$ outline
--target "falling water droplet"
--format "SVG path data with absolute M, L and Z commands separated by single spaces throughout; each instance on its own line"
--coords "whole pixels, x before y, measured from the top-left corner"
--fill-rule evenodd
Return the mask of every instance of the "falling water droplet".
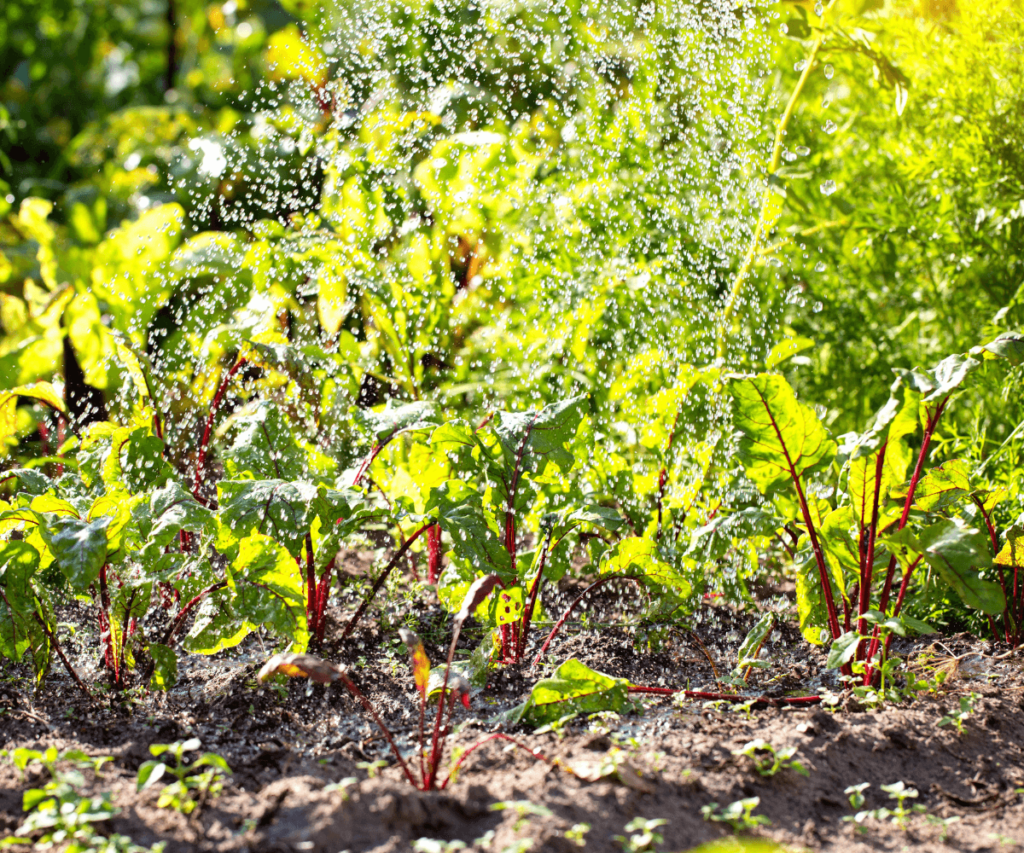
M 830 178 L 820 185 L 820 190 L 823 195 L 828 196 L 832 195 L 837 190 L 835 182 Z
M 834 75 L 834 68 L 832 64 L 826 64 L 823 69 L 823 72 L 826 79 L 831 80 Z
M 806 146 L 798 146 L 795 150 L 798 155 L 802 156 L 806 156 L 810 154 L 810 148 Z
M 814 270 L 820 273 L 826 271 L 827 268 L 825 263 L 822 260 L 816 263 Z
M 819 1 L 815 3 L 814 10 L 815 15 L 820 18 L 823 15 L 824 9 L 822 2 Z
M 824 132 L 828 134 L 833 134 L 837 130 L 837 126 L 834 121 L 830 119 L 826 121 L 823 127 Z

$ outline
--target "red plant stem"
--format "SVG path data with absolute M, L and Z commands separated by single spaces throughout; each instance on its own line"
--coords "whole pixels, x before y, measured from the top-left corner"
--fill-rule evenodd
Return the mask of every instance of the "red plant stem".
M 628 693 L 635 693 L 661 695 L 671 695 L 682 694 L 686 697 L 716 701 L 743 702 L 748 701 L 753 697 L 734 694 L 694 691 L 672 688 L 649 687 L 634 685 L 629 685 Z M 756 704 L 779 705 L 809 705 L 818 703 L 822 700 L 818 694 L 798 697 L 775 698 L 766 696 L 756 697 L 754 700 Z
M 163 645 L 170 645 L 176 634 L 183 625 L 188 615 L 200 602 L 206 596 L 227 586 L 227 581 L 221 581 L 213 584 L 201 591 L 183 606 L 166 632 L 163 639 Z
M 398 563 L 414 542 L 430 527 L 433 522 L 428 522 L 413 533 L 395 553 L 389 562 L 381 572 L 371 589 L 369 594 L 365 597 L 343 630 L 342 637 L 347 638 L 355 627 L 369 603 L 374 599 L 391 571 Z
M 550 531 L 543 544 L 538 570 L 531 587 L 527 606 L 524 611 L 521 624 L 521 629 L 516 654 L 516 659 L 521 660 L 524 653 L 537 597 L 550 544 L 552 534 Z
M 334 560 L 332 559 L 325 569 L 324 573 L 319 582 L 316 592 L 316 636 L 317 642 L 323 642 L 325 631 L 325 618 L 326 606 L 329 595 L 332 572 Z
M 101 639 L 104 643 L 104 661 L 106 668 L 112 672 L 114 676 L 115 684 L 120 684 L 119 671 L 119 663 L 114 644 L 113 629 L 110 614 L 110 600 L 107 575 L 107 567 L 105 563 L 101 568 L 99 575 L 100 601 L 100 611 L 98 615 Z
M 453 777 L 468 757 L 476 750 L 487 743 L 496 740 L 508 741 L 523 749 L 533 757 L 546 763 L 555 765 L 541 753 L 529 747 L 513 737 L 502 733 L 493 733 L 476 742 L 465 751 L 453 765 L 444 781 L 438 786 L 440 790 L 444 790 Z
M 51 456 L 51 450 L 49 442 L 49 430 L 44 420 L 41 420 L 38 425 L 37 430 L 39 435 L 41 447 L 41 452 L 43 456 Z
M 617 580 L 630 580 L 638 583 L 640 578 L 633 575 L 612 575 L 597 580 L 580 593 L 567 608 L 552 629 L 532 663 L 531 667 L 536 667 L 552 641 L 574 610 L 584 599 L 590 593 L 599 587 L 609 582 Z
M 362 478 L 380 452 L 383 448 L 383 444 L 374 443 L 369 454 L 360 465 L 356 472 L 353 482 L 353 487 L 358 486 Z
M 442 530 L 439 524 L 433 524 L 427 532 L 427 547 L 428 553 L 427 576 L 427 583 L 432 585 L 437 583 L 439 578 L 441 565 L 442 553 L 441 540 Z
M 205 461 L 212 432 L 214 419 L 231 380 L 238 370 L 247 363 L 246 359 L 239 358 L 223 378 L 211 403 L 198 453 L 194 477 L 193 496 L 205 505 L 209 503 L 199 495 Z
M 659 472 L 658 485 L 657 508 L 657 528 L 656 539 L 660 539 L 662 534 L 663 518 L 663 503 L 667 481 L 667 469 L 663 466 Z
M 390 731 L 380 718 L 375 708 L 344 672 L 338 671 L 338 676 L 348 690 L 362 705 L 371 716 L 391 748 L 409 783 L 422 790 L 422 785 L 417 785 L 414 777 L 396 745 Z
M 857 628 L 858 633 L 863 635 L 867 624 L 864 615 L 869 608 L 877 531 L 881 486 L 884 473 L 884 462 L 887 443 L 883 443 L 878 452 L 875 470 L 875 484 L 872 502 L 872 511 L 870 524 L 867 535 L 867 547 L 864 562 L 861 568 L 861 586 L 859 598 L 859 618 Z M 862 652 L 863 642 L 858 644 L 858 654 Z
M 932 436 L 949 398 L 947 396 L 940 403 L 933 414 L 927 420 L 921 447 L 910 483 L 903 510 L 897 530 L 901 530 L 905 527 L 913 503 L 913 499 L 927 458 Z M 885 614 L 888 605 L 895 573 L 897 561 L 896 554 L 891 554 L 878 610 Z M 871 644 L 865 660 L 871 661 L 878 649 L 880 632 L 880 628 L 877 624 L 872 633 Z M 868 684 L 874 675 L 870 663 L 865 670 L 864 683 Z M 916 562 L 904 577 L 904 587 Z
M 758 392 L 784 455 L 789 474 L 796 490 L 800 507 L 818 568 L 822 589 L 825 599 L 830 629 L 834 640 L 842 635 L 823 549 L 818 538 L 816 529 L 811 518 L 808 504 L 799 478 L 774 414 L 764 397 Z

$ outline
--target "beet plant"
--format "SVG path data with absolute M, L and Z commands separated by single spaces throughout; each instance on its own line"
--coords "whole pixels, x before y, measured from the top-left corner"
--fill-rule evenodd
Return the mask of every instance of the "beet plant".
M 309 678 L 323 684 L 340 682 L 363 707 L 377 725 L 408 782 L 421 791 L 444 790 L 468 756 L 479 747 L 493 740 L 504 740 L 514 743 L 539 760 L 546 760 L 544 756 L 513 738 L 500 732 L 487 735 L 466 749 L 443 774 L 447 740 L 452 732 L 454 710 L 457 702 L 470 707 L 470 685 L 461 675 L 453 675 L 452 668 L 457 644 L 464 623 L 496 587 L 496 578 L 489 576 L 479 580 L 470 587 L 455 618 L 452 638 L 447 657 L 439 678 L 432 680 L 431 665 L 420 638 L 412 631 L 401 629 L 401 636 L 409 652 L 419 704 L 417 751 L 414 756 L 404 756 L 398 747 L 394 736 L 376 708 L 351 679 L 344 668 L 309 654 L 278 654 L 269 659 L 259 672 L 260 682 L 276 674 Z
M 855 665 L 865 685 L 872 682 L 891 635 L 929 628 L 902 611 L 921 563 L 930 568 L 928 581 L 937 580 L 954 590 L 967 606 L 1013 625 L 1010 590 L 1004 577 L 997 583 L 984 577 L 999 543 L 987 515 L 1001 496 L 972 488 L 965 465 L 953 462 L 931 469 L 927 467 L 934 436 L 944 413 L 969 375 L 981 366 L 979 358 L 1019 360 L 1016 336 L 1002 337 L 969 355 L 952 355 L 931 370 L 898 370 L 892 396 L 864 433 L 844 436 L 842 447 L 833 440 L 812 408 L 799 402 L 783 376 L 768 373 L 728 378 L 728 387 L 734 403 L 733 421 L 739 432 L 738 455 L 746 474 L 775 511 L 749 510 L 745 523 L 782 530 L 796 540 L 797 600 L 801 630 L 811 643 L 831 642 L 830 663 L 849 673 Z M 958 501 L 975 508 L 976 516 L 949 511 Z M 916 452 L 910 447 L 920 431 Z

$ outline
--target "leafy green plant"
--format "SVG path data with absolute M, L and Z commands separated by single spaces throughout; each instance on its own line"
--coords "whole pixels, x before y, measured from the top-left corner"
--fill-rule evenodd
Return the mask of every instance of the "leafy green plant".
M 137 776 L 137 790 L 142 791 L 154 786 L 168 775 L 176 780 L 161 787 L 157 803 L 159 808 L 171 808 L 185 815 L 190 815 L 210 798 L 216 798 L 222 791 L 226 777 L 232 773 L 224 758 L 214 753 L 206 752 L 191 760 L 189 754 L 198 751 L 202 745 L 197 738 L 170 744 L 151 744 L 150 751 L 155 758 L 166 756 L 165 760 L 148 760 L 140 766 Z
M 707 821 L 727 823 L 735 832 L 749 831 L 761 825 L 769 825 L 770 821 L 766 816 L 752 814 L 760 803 L 760 797 L 752 797 L 739 800 L 721 808 L 716 801 L 701 807 L 702 817 Z
M 23 810 L 30 813 L 13 836 L 0 840 L 2 846 L 28 844 L 43 849 L 59 846 L 73 853 L 159 853 L 165 846 L 162 842 L 150 848 L 140 847 L 121 834 L 101 835 L 93 825 L 104 822 L 117 814 L 108 792 L 93 796 L 84 796 L 79 792 L 86 782 L 82 770 L 91 770 L 98 778 L 103 764 L 113 760 L 109 757 L 91 758 L 77 749 L 60 752 L 53 746 L 44 751 L 19 748 L 12 752 L 11 760 L 22 773 L 33 764 L 40 764 L 50 778 L 41 788 L 29 788 L 23 794 Z M 72 764 L 71 769 L 61 769 L 64 764 Z
M 869 819 L 882 821 L 890 819 L 893 824 L 905 829 L 909 818 L 913 815 L 926 812 L 926 808 L 920 804 L 906 805 L 906 800 L 918 798 L 919 793 L 916 789 L 908 787 L 901 780 L 881 787 L 882 791 L 888 794 L 889 798 L 895 800 L 897 804 L 895 808 L 882 808 L 858 811 L 855 815 L 843 817 L 844 821 L 860 824 Z M 851 808 L 860 809 L 864 802 L 863 791 L 870 785 L 863 783 L 846 789 L 850 800 Z
M 771 777 L 783 769 L 791 769 L 804 776 L 810 776 L 808 771 L 799 761 L 792 759 L 796 752 L 796 747 L 787 747 L 780 749 L 776 749 L 769 743 L 762 739 L 756 739 L 747 743 L 743 748 L 733 751 L 732 755 L 749 757 L 757 773 L 762 776 Z
M 950 725 L 955 726 L 958 735 L 962 736 L 964 732 L 964 726 L 966 721 L 974 712 L 974 703 L 981 697 L 973 691 L 967 695 L 959 697 L 959 708 L 942 717 L 937 721 L 936 725 L 940 727 Z
M 662 835 L 657 832 L 658 828 L 669 823 L 664 819 L 647 819 L 640 817 L 636 817 L 626 824 L 625 831 L 632 834 L 628 836 L 615 836 L 614 838 L 626 853 L 641 853 L 654 850 L 655 846 L 663 843 L 664 839 Z

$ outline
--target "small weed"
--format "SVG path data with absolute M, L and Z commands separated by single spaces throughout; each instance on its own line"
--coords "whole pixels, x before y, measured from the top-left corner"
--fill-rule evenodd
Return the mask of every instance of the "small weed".
M 371 762 L 357 762 L 355 765 L 357 769 L 365 770 L 369 779 L 375 779 L 379 774 L 380 770 L 388 767 L 388 761 L 379 759 Z
M 765 816 L 752 814 L 760 803 L 760 797 L 752 797 L 736 801 L 724 807 L 720 807 L 716 801 L 701 807 L 701 814 L 706 821 L 727 823 L 735 832 L 751 830 L 761 825 L 770 825 L 770 820 Z
M 904 782 L 898 781 L 887 785 L 882 785 L 880 789 L 888 794 L 889 798 L 898 801 L 895 808 L 881 808 L 869 810 L 862 810 L 853 815 L 844 817 L 844 821 L 860 824 L 869 819 L 884 821 L 890 819 L 893 824 L 905 829 L 910 816 L 927 811 L 921 804 L 906 805 L 906 800 L 918 798 L 919 794 L 916 789 L 907 787 Z M 859 785 L 848 787 L 845 791 L 849 796 L 851 807 L 859 810 L 865 801 L 863 791 L 870 786 L 867 782 Z
M 629 836 L 615 836 L 615 840 L 621 845 L 625 853 L 643 853 L 654 850 L 654 845 L 661 845 L 664 840 L 662 835 L 655 830 L 668 823 L 666 819 L 647 819 L 640 817 L 636 817 L 625 826 L 625 832 L 634 833 Z
M 448 842 L 441 840 L 426 838 L 420 838 L 412 842 L 412 848 L 415 853 L 455 853 L 458 851 L 464 850 L 468 847 L 465 842 L 458 840 Z
M 564 836 L 566 840 L 578 847 L 585 847 L 586 843 L 585 838 L 586 834 L 591 830 L 591 824 L 587 823 L 576 823 L 569 829 L 565 831 Z
M 207 797 L 216 797 L 221 793 L 226 776 L 233 773 L 222 756 L 208 752 L 204 753 L 191 764 L 187 763 L 186 754 L 198 750 L 201 745 L 199 739 L 193 738 L 187 741 L 168 744 L 152 744 L 149 751 L 156 758 L 166 754 L 174 762 L 149 760 L 140 767 L 137 777 L 137 790 L 141 791 L 152 786 L 166 775 L 174 776 L 176 781 L 164 786 L 160 793 L 157 804 L 160 809 L 170 807 L 184 815 L 189 815 L 204 803 Z M 198 791 L 198 798 L 193 797 L 193 791 Z
M 517 820 L 513 827 L 514 831 L 518 832 L 525 827 L 530 816 L 536 816 L 549 817 L 553 816 L 553 812 L 545 806 L 534 804 L 526 800 L 495 802 L 488 809 L 492 811 L 503 811 L 509 809 L 514 810 L 517 816 Z
M 792 759 L 796 752 L 796 747 L 788 747 L 776 750 L 771 744 L 762 739 L 755 739 L 746 744 L 742 749 L 733 751 L 732 755 L 749 757 L 753 763 L 755 769 L 762 777 L 772 777 L 782 769 L 791 769 L 804 776 L 809 776 L 809 771 L 798 761 Z
M 955 725 L 959 736 L 964 735 L 964 724 L 966 720 L 974 711 L 974 703 L 980 696 L 976 692 L 972 692 L 965 696 L 961 696 L 959 700 L 959 709 L 951 712 L 937 721 L 937 726 Z

